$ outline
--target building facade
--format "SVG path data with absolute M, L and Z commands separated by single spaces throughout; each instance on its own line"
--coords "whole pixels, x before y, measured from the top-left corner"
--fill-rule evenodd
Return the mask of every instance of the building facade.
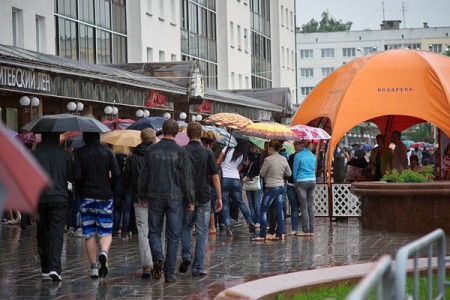
M 398 21 L 386 21 L 382 30 L 349 31 L 339 32 L 303 33 L 297 31 L 297 93 L 298 104 L 301 104 L 306 97 L 319 82 L 333 71 L 344 64 L 358 57 L 380 51 L 402 48 L 417 49 L 442 53 L 446 51 L 450 46 L 450 27 L 439 27 L 429 28 L 425 23 L 423 28 L 398 29 Z

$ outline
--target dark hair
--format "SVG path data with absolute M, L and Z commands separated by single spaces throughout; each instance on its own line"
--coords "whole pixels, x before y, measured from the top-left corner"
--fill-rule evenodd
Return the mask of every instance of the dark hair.
M 272 140 L 271 142 L 270 140 L 268 147 L 274 148 L 273 149 L 277 152 L 279 152 L 283 147 L 283 146 L 282 142 L 281 142 L 277 140 Z
M 190 139 L 198 139 L 201 137 L 202 133 L 202 126 L 197 122 L 190 122 L 187 127 L 187 134 Z
M 241 155 L 243 156 L 243 160 L 245 161 L 248 151 L 248 141 L 244 139 L 237 139 L 237 145 L 234 149 L 233 155 L 232 156 L 231 161 L 236 161 Z
M 179 126 L 177 122 L 173 119 L 167 119 L 163 124 L 162 130 L 164 135 L 176 136 L 179 131 Z

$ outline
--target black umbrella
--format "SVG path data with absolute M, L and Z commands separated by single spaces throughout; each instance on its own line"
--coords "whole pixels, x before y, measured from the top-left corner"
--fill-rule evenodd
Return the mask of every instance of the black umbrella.
M 154 131 L 159 132 L 162 130 L 162 126 L 163 124 L 167 119 L 163 117 L 145 117 L 141 119 L 130 125 L 127 129 L 140 130 L 142 130 L 146 128 L 150 128 L 156 130 Z
M 110 131 L 106 126 L 99 121 L 93 118 L 85 117 L 69 114 L 58 114 L 56 115 L 45 115 L 33 120 L 25 125 L 23 129 L 33 132 L 65 132 L 69 131 L 88 132 L 98 132 L 102 133 Z

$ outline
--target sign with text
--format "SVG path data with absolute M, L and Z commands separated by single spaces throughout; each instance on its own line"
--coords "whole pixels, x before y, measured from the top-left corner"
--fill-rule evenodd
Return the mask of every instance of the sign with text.
M 197 112 L 200 113 L 211 113 L 212 109 L 212 105 L 211 100 L 205 100 L 204 99 L 203 104 L 199 104 L 197 107 Z
M 167 107 L 167 98 L 164 92 L 160 91 L 151 90 L 149 93 L 149 96 L 145 104 L 146 107 Z
M 50 75 L 45 73 L 19 68 L 4 66 L 0 66 L 0 85 L 12 87 L 24 88 L 25 89 L 33 90 L 51 92 L 51 79 Z

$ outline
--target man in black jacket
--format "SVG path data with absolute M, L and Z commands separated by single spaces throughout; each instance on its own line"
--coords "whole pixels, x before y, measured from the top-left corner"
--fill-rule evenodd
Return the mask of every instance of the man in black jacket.
M 127 158 L 125 164 L 123 175 L 123 185 L 131 192 L 131 196 L 134 203 L 136 222 L 138 234 L 140 258 L 143 269 L 143 272 L 141 278 L 150 278 L 153 265 L 148 236 L 148 204 L 147 199 L 140 199 L 138 196 L 138 180 L 144 164 L 144 156 L 148 147 L 156 141 L 156 135 L 154 129 L 147 128 L 142 130 L 140 135 L 141 139 L 141 142 Z M 162 243 L 164 246 L 164 230 L 163 228 Z
M 200 124 L 192 121 L 187 128 L 187 134 L 190 140 L 189 144 L 184 147 L 188 152 L 192 163 L 195 167 L 191 176 L 195 179 L 194 183 L 196 204 L 195 208 L 191 205 L 186 207 L 183 218 L 183 227 L 181 236 L 182 244 L 182 255 L 183 261 L 179 268 L 180 273 L 185 273 L 192 260 L 190 249 L 192 237 L 192 228 L 195 223 L 196 235 L 195 254 L 192 269 L 192 276 L 204 276 L 207 274 L 203 269 L 204 256 L 208 232 L 208 226 L 211 207 L 211 187 L 210 183 L 212 182 L 217 192 L 216 206 L 215 208 L 218 213 L 222 208 L 221 188 L 220 181 L 213 153 L 210 149 L 203 147 L 200 139 L 202 132 L 202 128 Z
M 179 130 L 178 124 L 173 118 L 165 121 L 162 128 L 164 137 L 161 141 L 149 147 L 145 154 L 145 162 L 139 178 L 138 190 L 139 199 L 148 199 L 149 213 L 149 241 L 154 263 L 152 274 L 153 279 L 159 279 L 164 265 L 164 275 L 166 283 L 170 283 L 175 281 L 173 275 L 176 263 L 176 259 L 181 231 L 182 226 L 183 206 L 188 204 L 194 204 L 194 196 L 192 172 L 192 165 L 186 150 L 176 144 L 174 139 Z M 161 237 L 163 227 L 164 217 L 166 220 L 167 243 L 166 258 L 165 262 L 162 248 Z
M 72 181 L 72 170 L 73 164 L 72 159 L 69 153 L 59 146 L 59 133 L 42 133 L 42 142 L 38 148 L 33 151 L 33 155 L 44 169 L 51 177 L 52 183 L 41 195 L 38 208 L 39 217 L 37 223 L 37 229 L 38 251 L 41 260 L 42 276 L 43 279 L 51 279 L 54 281 L 61 281 L 61 274 L 62 270 L 61 265 L 61 255 L 64 238 L 64 228 L 68 207 L 68 198 L 67 187 L 68 181 Z
M 80 203 L 82 222 L 82 228 L 85 239 L 85 243 L 86 249 L 91 266 L 91 273 L 91 278 L 106 277 L 108 270 L 107 256 L 112 240 L 113 210 L 113 192 L 115 184 L 119 175 L 119 170 L 117 162 L 111 149 L 100 144 L 100 138 L 99 133 L 85 133 L 82 134 L 86 145 L 75 152 L 74 165 L 74 179 L 80 198 Z M 101 252 L 98 258 L 100 265 L 99 269 L 96 261 L 97 255 L 96 234 L 100 237 L 99 241 Z

